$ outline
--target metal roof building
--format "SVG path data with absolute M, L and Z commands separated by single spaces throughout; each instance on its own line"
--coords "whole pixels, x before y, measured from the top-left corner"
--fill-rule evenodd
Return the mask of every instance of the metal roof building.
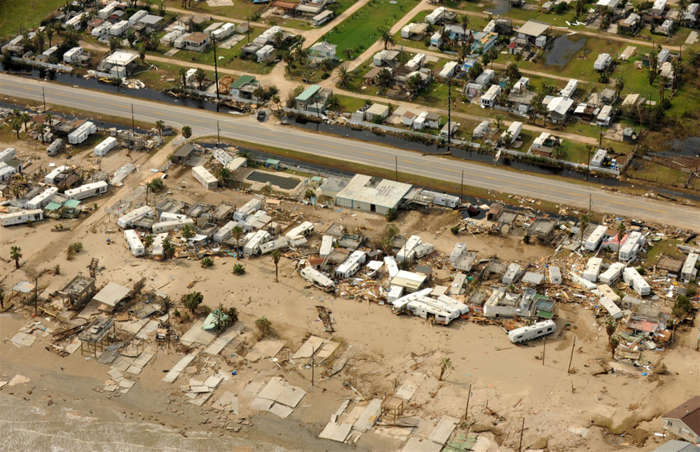
M 359 174 L 352 178 L 348 184 L 336 195 L 336 205 L 343 207 L 356 209 L 368 212 L 375 212 L 384 215 L 388 213 L 391 209 L 397 209 L 401 201 L 410 190 L 412 185 Z

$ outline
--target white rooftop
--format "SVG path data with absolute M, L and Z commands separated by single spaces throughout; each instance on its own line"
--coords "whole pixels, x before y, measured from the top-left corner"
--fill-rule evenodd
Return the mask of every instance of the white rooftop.
M 352 178 L 348 184 L 337 194 L 337 198 L 345 198 L 389 208 L 395 208 L 412 187 L 412 185 L 359 174 Z
M 138 55 L 134 53 L 118 50 L 105 58 L 105 62 L 112 65 L 119 66 L 126 66 L 138 58 Z

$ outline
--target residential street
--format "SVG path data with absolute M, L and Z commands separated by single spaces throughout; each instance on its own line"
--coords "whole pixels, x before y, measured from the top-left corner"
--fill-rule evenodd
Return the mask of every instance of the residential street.
M 297 128 L 258 123 L 252 118 L 239 118 L 207 111 L 169 105 L 167 107 L 160 103 L 98 92 L 2 74 L 0 78 L 0 94 L 41 101 L 43 86 L 48 103 L 109 115 L 130 118 L 133 103 L 136 120 L 151 122 L 163 119 L 167 124 L 177 127 L 188 125 L 192 127 L 195 135 L 215 135 L 216 121 L 220 122 L 221 136 L 389 169 L 393 169 L 398 157 L 398 171 L 458 183 L 464 170 L 467 185 L 537 198 L 577 208 L 587 208 L 591 195 L 593 210 L 678 226 L 700 231 L 700 210 L 660 201 L 607 191 L 590 186 L 487 165 L 432 156 L 426 156 L 396 148 L 308 132 Z

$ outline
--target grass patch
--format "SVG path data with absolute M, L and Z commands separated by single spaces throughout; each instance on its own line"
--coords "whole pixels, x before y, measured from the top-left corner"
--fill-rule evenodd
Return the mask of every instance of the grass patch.
M 367 101 L 361 98 L 343 95 L 334 95 L 337 102 L 337 111 L 342 112 L 354 112 L 366 105 Z
M 662 256 L 667 256 L 678 259 L 683 257 L 683 253 L 681 253 L 677 246 L 681 241 L 674 239 L 669 239 L 665 240 L 661 240 L 657 242 L 651 242 L 654 244 L 648 249 L 643 267 L 647 267 L 655 265 Z
M 653 162 L 640 159 L 636 161 L 629 167 L 625 174 L 626 176 L 651 182 L 661 185 L 670 186 L 684 186 L 688 178 L 688 174 L 682 171 Z
M 38 26 L 42 20 L 59 7 L 67 3 L 63 0 L 29 0 L 19 1 L 5 0 L 0 2 L 0 42 L 17 34 L 22 30 L 27 30 L 32 29 Z
M 354 59 L 381 37 L 381 29 L 390 27 L 419 2 L 415 0 L 395 0 L 395 3 L 390 3 L 386 0 L 370 0 L 369 2 L 325 35 L 321 39 L 337 45 L 337 53 L 341 56 L 347 56 L 348 51 Z

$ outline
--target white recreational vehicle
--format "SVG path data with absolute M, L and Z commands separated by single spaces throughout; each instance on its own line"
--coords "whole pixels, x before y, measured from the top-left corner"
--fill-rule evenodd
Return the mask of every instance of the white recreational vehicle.
M 107 155 L 110 151 L 116 147 L 118 143 L 116 138 L 110 136 L 105 139 L 98 144 L 94 148 L 94 155 L 101 157 Z
M 260 245 L 260 254 L 267 254 L 279 249 L 282 249 L 290 245 L 288 241 L 285 237 L 279 237 L 275 239 L 264 243 Z
M 509 340 L 513 343 L 522 343 L 554 333 L 556 330 L 556 325 L 554 321 L 550 320 L 547 320 L 539 322 L 532 325 L 518 328 L 511 330 L 508 334 Z
M 0 224 L 5 227 L 20 224 L 28 223 L 43 220 L 43 211 L 39 209 L 33 210 L 26 210 L 4 214 L 0 214 Z
M 128 246 L 132 254 L 137 257 L 145 255 L 145 248 L 137 232 L 133 229 L 129 229 L 124 231 L 124 236 Z
M 90 183 L 82 185 L 73 189 L 66 190 L 64 193 L 65 196 L 70 199 L 81 200 L 102 194 L 107 193 L 109 186 L 105 181 L 100 181 L 98 182 Z

